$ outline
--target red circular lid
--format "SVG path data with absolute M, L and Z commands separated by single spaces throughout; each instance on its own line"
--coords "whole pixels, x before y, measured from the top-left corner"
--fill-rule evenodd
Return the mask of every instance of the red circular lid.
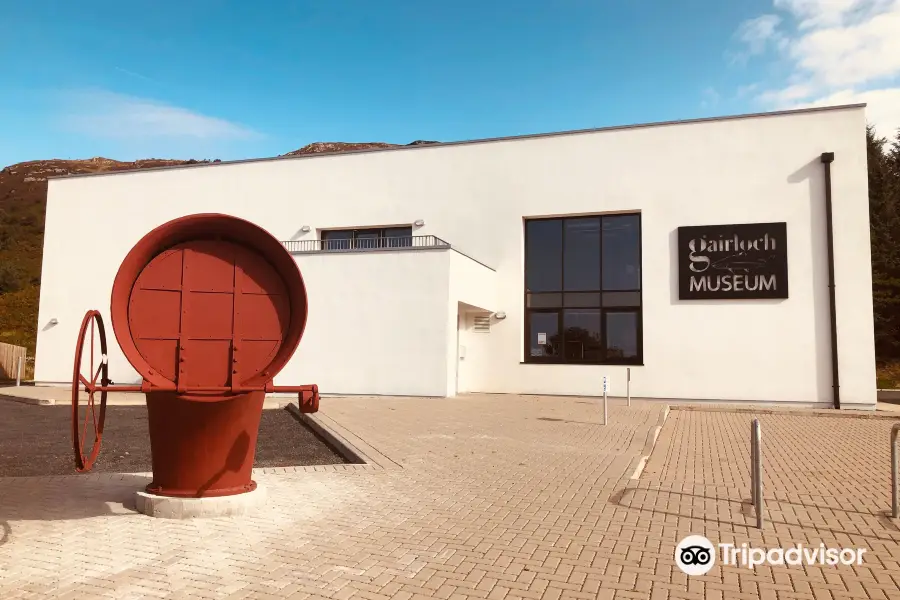
M 164 224 L 146 235 L 125 258 L 115 280 L 112 298 L 112 320 L 115 334 L 128 360 L 145 379 L 156 386 L 176 387 L 187 392 L 202 393 L 202 389 L 265 385 L 282 369 L 298 345 L 306 321 L 306 294 L 297 264 L 278 241 L 252 223 L 224 215 L 193 215 Z

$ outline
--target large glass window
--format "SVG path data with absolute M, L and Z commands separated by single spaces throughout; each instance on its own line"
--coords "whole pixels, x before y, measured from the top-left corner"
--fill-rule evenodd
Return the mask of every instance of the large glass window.
M 332 231 L 323 231 L 321 244 L 323 250 L 348 250 L 353 248 L 354 234 L 354 230 L 336 230 Z
M 603 291 L 618 290 L 640 290 L 641 277 L 640 272 L 640 224 L 638 215 L 619 215 L 603 217 L 602 268 Z
M 525 324 L 528 347 L 525 358 L 527 362 L 593 364 L 640 364 L 642 360 L 641 226 L 639 213 L 613 215 L 527 220 L 525 226 Z
M 554 358 L 559 356 L 560 341 L 559 328 L 559 311 L 536 311 L 529 314 L 530 334 L 530 356 L 537 358 Z
M 562 289 L 562 273 L 560 266 L 563 254 L 563 237 L 562 222 L 558 220 L 529 222 L 528 234 L 526 242 L 526 263 L 530 266 L 526 271 L 526 287 L 530 290 L 537 292 L 549 291 Z
M 600 290 L 601 232 L 601 225 L 599 217 L 567 219 L 562 221 L 564 237 L 563 250 L 563 267 L 561 271 L 563 279 L 563 289 L 567 291 L 592 290 Z M 553 266 L 555 271 L 560 272 L 558 263 Z

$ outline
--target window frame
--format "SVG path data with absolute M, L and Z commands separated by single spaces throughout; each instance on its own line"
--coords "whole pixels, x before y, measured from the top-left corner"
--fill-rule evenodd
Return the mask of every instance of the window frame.
M 583 365 L 608 365 L 639 366 L 643 365 L 643 273 L 643 225 L 641 212 L 625 212 L 621 213 L 605 213 L 589 215 L 576 215 L 530 218 L 523 219 L 524 237 L 523 299 L 524 327 L 523 364 Z M 639 289 L 603 290 L 603 232 L 604 218 L 626 216 L 635 217 L 637 221 L 638 245 Z M 598 218 L 600 222 L 600 290 L 565 290 L 565 271 L 566 233 L 565 220 L 586 218 Z M 560 254 L 561 290 L 530 292 L 527 287 L 528 277 L 528 224 L 532 221 L 561 221 L 562 235 L 562 250 Z M 565 337 L 564 320 L 565 310 L 599 310 L 601 324 L 600 339 L 604 358 L 599 361 L 567 361 L 565 357 Z M 608 342 L 607 313 L 630 313 L 636 315 L 636 357 L 616 359 L 607 356 Z M 557 313 L 557 329 L 560 340 L 557 356 L 551 357 L 531 357 L 531 313 Z M 603 301 L 605 293 L 617 292 L 638 293 L 638 306 L 605 306 Z M 600 293 L 600 306 L 566 305 L 566 294 L 591 294 Z M 527 306 L 530 294 L 559 294 L 560 300 L 559 307 L 541 306 L 533 308 Z

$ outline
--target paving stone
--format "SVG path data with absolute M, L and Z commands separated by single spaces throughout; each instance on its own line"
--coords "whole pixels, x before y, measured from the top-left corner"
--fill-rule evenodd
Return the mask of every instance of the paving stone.
M 350 398 L 322 399 L 323 422 L 331 422 L 387 459 L 373 465 L 267 470 L 255 476 L 268 490 L 268 503 L 253 514 L 188 521 L 154 519 L 134 512 L 132 494 L 149 481 L 145 475 L 0 478 L 0 598 L 329 598 L 334 599 L 509 598 L 779 598 L 900 597 L 900 530 L 885 514 L 890 505 L 888 434 L 892 420 L 827 417 L 810 413 L 739 413 L 724 411 L 671 411 L 639 480 L 629 478 L 666 406 L 655 402 L 610 403 L 611 424 L 602 426 L 602 407 L 595 399 L 476 395 L 450 399 Z M 762 567 L 755 570 L 718 564 L 704 577 L 687 577 L 674 564 L 674 546 L 688 534 L 704 534 L 714 542 L 776 546 L 827 544 L 868 548 L 863 566 Z M 749 503 L 749 427 L 754 416 L 762 422 L 767 524 L 760 533 Z

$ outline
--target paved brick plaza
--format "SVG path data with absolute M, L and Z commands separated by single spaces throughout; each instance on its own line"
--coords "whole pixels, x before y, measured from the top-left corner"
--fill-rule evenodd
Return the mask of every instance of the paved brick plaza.
M 756 531 L 748 494 L 749 413 L 671 410 L 640 480 L 629 479 L 666 405 L 659 403 L 611 404 L 611 425 L 600 427 L 601 410 L 594 399 L 474 396 L 449 400 L 395 399 L 323 399 L 321 419 L 373 457 L 376 464 L 290 469 L 257 476 L 270 493 L 267 507 L 251 517 L 179 521 L 148 518 L 127 508 L 132 491 L 147 481 L 146 477 L 105 475 L 0 479 L 0 598 L 368 598 L 653 598 L 900 598 L 900 529 L 886 514 L 890 506 L 888 433 L 894 420 L 846 418 L 777 413 L 762 415 L 769 515 L 764 531 Z M 714 542 L 747 542 L 768 547 L 806 543 L 866 547 L 865 563 L 860 567 L 759 567 L 755 570 L 717 565 L 707 575 L 688 578 L 673 563 L 675 543 L 691 533 L 705 535 Z

